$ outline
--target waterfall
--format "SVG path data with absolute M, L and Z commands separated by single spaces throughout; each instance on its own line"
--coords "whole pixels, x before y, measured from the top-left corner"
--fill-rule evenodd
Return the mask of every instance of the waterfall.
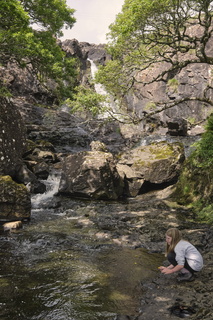
M 107 96 L 108 94 L 103 85 L 99 84 L 100 83 L 95 83 L 95 85 L 94 85 L 96 93 Z M 95 75 L 98 69 L 96 65 L 92 60 L 88 59 L 89 63 L 90 61 L 91 67 L 91 74 L 93 80 L 95 77 Z
M 107 97 L 109 101 L 102 103 L 102 106 L 106 107 L 107 110 L 112 111 L 114 115 L 118 120 L 121 118 L 119 114 L 119 108 L 117 104 L 115 103 L 113 99 L 108 93 L 102 84 L 98 83 L 95 83 L 94 85 L 96 93 L 100 94 Z M 90 59 L 88 59 L 91 65 L 91 75 L 93 80 L 95 77 L 95 75 L 98 69 L 95 63 Z M 99 117 L 102 118 L 108 118 L 112 115 L 109 114 L 111 113 L 107 111 L 105 113 L 100 115 Z
M 61 173 L 60 174 L 57 172 L 52 172 L 49 176 L 47 180 L 46 180 L 41 181 L 46 185 L 46 192 L 41 194 L 36 194 L 31 197 L 32 208 L 38 208 L 42 207 L 42 204 L 46 203 L 54 197 L 54 195 L 58 193 L 59 186 Z

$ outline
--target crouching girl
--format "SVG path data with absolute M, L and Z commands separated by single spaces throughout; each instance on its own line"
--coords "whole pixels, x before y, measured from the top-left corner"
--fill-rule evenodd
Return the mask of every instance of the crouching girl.
M 203 266 L 203 259 L 199 251 L 190 243 L 188 241 L 182 240 L 181 236 L 181 232 L 176 228 L 172 228 L 166 231 L 166 252 L 167 258 L 170 263 L 171 264 L 167 267 L 160 266 L 159 269 L 163 274 L 169 274 L 179 272 L 178 278 L 177 279 L 179 282 L 184 281 L 190 281 L 194 280 L 194 273 L 200 271 Z

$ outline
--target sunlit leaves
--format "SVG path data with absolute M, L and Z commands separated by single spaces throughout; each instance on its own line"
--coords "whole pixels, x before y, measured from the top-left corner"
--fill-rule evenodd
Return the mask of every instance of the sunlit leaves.
M 71 28 L 76 21 L 73 16 L 74 10 L 67 7 L 65 0 L 22 0 L 21 2 L 23 6 L 28 13 L 32 23 L 37 23 L 40 27 L 50 31 L 57 36 L 61 36 L 61 30 L 63 27 L 67 28 Z
M 18 30 L 23 29 L 28 26 L 29 21 L 29 17 L 27 13 L 22 6 L 19 1 L 15 0 L 4 0 L 6 1 L 1 1 L 0 6 L 0 30 Z
M 123 95 L 126 91 L 127 90 L 126 85 L 126 75 L 124 71 L 122 63 L 118 60 L 113 60 L 108 62 L 106 66 L 101 66 L 96 74 L 95 78 L 96 82 L 104 84 L 106 91 L 115 96 Z
M 106 97 L 100 94 L 96 93 L 93 89 L 84 87 L 85 86 L 80 86 L 76 88 L 76 92 L 73 96 L 73 99 L 68 99 L 64 102 L 71 108 L 71 112 L 85 112 L 85 111 L 89 112 L 94 116 L 105 111 L 106 108 L 104 102 L 106 102 Z
M 192 63 L 204 63 L 213 64 L 213 59 L 212 52 L 207 49 L 208 41 L 213 34 L 212 11 L 213 1 L 209 0 L 125 0 L 121 13 L 118 14 L 114 23 L 110 25 L 110 31 L 108 35 L 109 42 L 108 51 L 112 55 L 113 63 L 109 62 L 109 67 L 101 68 L 99 77 L 104 85 L 107 86 L 111 75 L 107 75 L 110 71 L 112 76 L 111 93 L 116 91 L 122 94 L 125 84 L 127 89 L 132 87 L 132 83 L 138 81 L 137 72 L 148 71 L 150 67 L 154 67 L 159 73 L 155 72 L 152 78 L 145 82 L 144 85 L 157 81 L 166 81 L 167 77 L 171 74 L 177 73 L 182 69 Z M 126 76 L 119 82 L 113 69 L 113 64 L 119 65 L 118 73 Z M 166 68 L 161 68 L 163 62 Z M 113 89 L 113 83 L 116 88 Z
M 66 93 L 69 97 L 75 83 L 76 76 L 78 69 L 77 63 L 72 59 L 65 58 L 65 55 L 58 44 L 56 37 L 61 35 L 63 27 L 71 28 L 76 20 L 73 16 L 74 10 L 68 7 L 65 0 L 6 0 L 0 2 L 0 63 L 5 66 L 9 62 L 15 62 L 21 67 L 29 66 L 31 71 L 36 75 L 45 83 L 45 79 L 51 78 L 56 81 L 57 95 L 62 97 Z

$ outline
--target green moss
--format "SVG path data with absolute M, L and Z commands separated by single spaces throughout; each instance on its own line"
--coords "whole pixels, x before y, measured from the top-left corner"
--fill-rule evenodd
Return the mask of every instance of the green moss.
M 0 278 L 0 288 L 3 289 L 5 287 L 9 286 L 9 282 L 8 279 L 2 278 Z
M 138 160 L 134 162 L 134 167 L 136 167 L 139 166 L 137 167 L 148 165 L 150 164 L 150 162 L 141 160 L 141 159 Z
M 153 102 L 151 101 L 147 103 L 144 108 L 144 111 L 156 110 L 157 108 L 156 104 Z
M 31 150 L 37 147 L 37 144 L 33 141 L 28 139 L 26 142 L 26 145 L 27 151 Z
M 173 147 L 169 144 L 165 144 L 163 141 L 160 145 L 156 145 L 152 147 L 150 147 L 150 151 L 156 159 L 164 159 L 175 155 L 175 153 Z
M 0 183 L 3 182 L 3 183 L 6 182 L 12 182 L 12 178 L 9 176 L 0 176 Z
M 172 91 L 176 92 L 178 91 L 178 87 L 179 83 L 177 79 L 173 78 L 173 79 L 168 80 L 167 85 L 168 90 L 172 90 Z
M 193 125 L 194 123 L 195 125 L 196 119 L 194 117 L 190 117 L 187 119 L 189 123 Z
M 212 225 L 213 221 L 213 204 L 210 204 L 206 206 L 203 209 L 202 207 L 202 203 L 200 204 L 201 203 L 196 203 L 196 208 L 195 208 L 198 219 L 202 221 L 203 222 L 211 223 Z M 198 205 L 199 204 L 201 205 Z
M 23 184 L 19 184 L 14 181 L 10 176 L 0 176 L 0 187 L 2 184 L 5 192 L 11 188 L 11 189 L 15 189 L 18 195 L 19 191 L 21 195 L 23 192 L 26 193 L 27 189 L 25 185 Z

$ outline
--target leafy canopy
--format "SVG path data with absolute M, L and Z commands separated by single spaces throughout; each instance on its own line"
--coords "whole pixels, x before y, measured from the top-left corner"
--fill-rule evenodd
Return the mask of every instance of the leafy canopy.
M 92 88 L 86 87 L 81 85 L 81 86 L 76 87 L 76 89 L 72 100 L 68 98 L 65 102 L 71 109 L 72 114 L 73 113 L 78 112 L 85 112 L 85 111 L 93 115 L 93 116 L 97 116 L 99 113 L 103 113 L 107 110 L 106 105 L 107 99 L 104 95 L 96 93 Z
M 65 58 L 65 54 L 58 45 L 56 37 L 62 36 L 62 27 L 71 28 L 75 22 L 74 14 L 74 10 L 68 7 L 65 0 L 8 0 L 0 2 L 0 65 L 6 65 L 9 63 L 16 63 L 21 67 L 27 68 L 42 80 L 49 78 L 54 79 L 57 83 L 57 90 L 59 95 L 67 95 L 71 89 L 76 75 L 75 69 L 77 65 L 73 59 Z M 67 81 L 66 86 L 63 84 Z
M 178 182 L 176 190 L 174 195 L 177 201 L 183 204 L 190 205 L 194 210 L 198 218 L 203 221 L 213 223 L 213 164 L 213 143 L 212 145 L 213 137 L 213 113 L 207 118 L 206 131 L 202 136 L 200 140 L 194 144 L 195 150 L 191 153 L 189 157 L 186 161 Z
M 212 52 L 208 47 L 208 42 L 212 35 L 213 31 L 212 17 L 213 1 L 209 0 L 125 0 L 121 13 L 118 14 L 115 21 L 110 27 L 108 51 L 112 56 L 112 60 L 107 64 L 106 68 L 101 68 L 97 77 L 100 82 L 106 86 L 110 93 L 122 96 L 127 91 L 131 89 L 136 82 L 141 82 L 145 85 L 157 81 L 167 81 L 172 75 L 176 74 L 182 69 L 192 63 L 204 63 L 213 64 L 213 59 Z M 139 72 L 148 71 L 150 67 L 160 70 L 156 73 L 146 82 L 138 77 Z M 213 103 L 209 100 L 208 87 L 202 98 L 202 102 Z M 114 65 L 118 65 L 120 74 L 122 74 L 122 80 L 118 81 L 116 75 L 117 71 Z M 157 66 L 163 64 L 165 68 L 157 68 Z

